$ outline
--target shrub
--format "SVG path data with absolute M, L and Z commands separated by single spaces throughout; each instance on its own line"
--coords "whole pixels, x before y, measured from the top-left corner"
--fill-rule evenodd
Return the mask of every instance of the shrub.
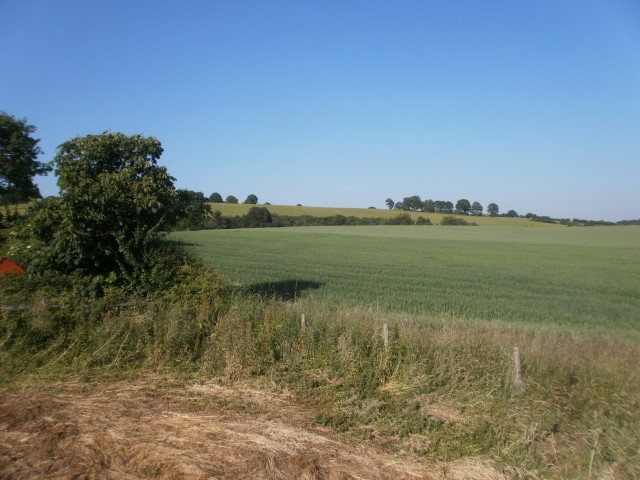
M 414 225 L 414 221 L 408 213 L 404 213 L 404 214 L 397 215 L 396 217 L 387 220 L 386 224 L 391 225 Z
M 440 224 L 447 226 L 477 226 L 477 223 L 469 222 L 462 218 L 454 216 L 444 216 L 441 220 Z
M 266 227 L 272 225 L 273 219 L 271 212 L 265 207 L 252 207 L 244 217 L 242 222 L 244 226 L 249 228 L 260 227 Z
M 159 286 L 158 280 L 168 272 L 162 270 L 169 264 L 163 256 L 170 254 L 163 245 L 163 229 L 175 221 L 183 206 L 173 185 L 174 178 L 157 162 L 163 150 L 158 140 L 152 137 L 144 138 L 138 135 L 126 136 L 117 132 L 74 138 L 61 145 L 53 161 L 61 193 L 59 197 L 51 197 L 33 205 L 19 229 L 18 236 L 29 273 L 43 275 L 72 275 L 86 277 L 86 281 L 99 287 L 101 282 L 134 290 L 151 291 Z

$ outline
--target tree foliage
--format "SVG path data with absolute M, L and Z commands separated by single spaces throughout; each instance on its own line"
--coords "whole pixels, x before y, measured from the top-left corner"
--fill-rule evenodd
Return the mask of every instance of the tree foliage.
M 404 197 L 402 202 L 403 210 L 408 211 L 421 211 L 423 207 L 423 203 L 419 195 L 415 195 L 410 197 Z
M 33 182 L 33 176 L 47 174 L 52 168 L 36 160 L 42 152 L 38 145 L 39 139 L 33 139 L 32 134 L 37 130 L 34 126 L 27 124 L 26 119 L 20 120 L 0 111 L 0 202 L 5 203 L 18 203 L 34 198 L 42 198 L 39 189 Z
M 391 210 L 394 208 L 395 204 L 395 203 L 391 198 L 387 198 L 385 201 L 385 203 L 388 209 Z
M 435 212 L 440 213 L 453 213 L 454 209 L 453 203 L 449 201 L 444 201 L 438 200 L 434 202 L 434 204 Z
M 476 201 L 472 203 L 470 211 L 470 214 L 476 216 L 482 216 L 483 210 L 483 206 L 478 202 Z
M 248 195 L 244 202 L 244 204 L 250 204 L 254 205 L 258 203 L 258 198 L 256 195 L 252 194 Z
M 266 227 L 272 225 L 273 218 L 271 212 L 265 207 L 260 207 L 254 206 L 249 210 L 245 216 L 244 221 L 244 226 L 249 228 L 262 227 Z
M 181 229 L 203 229 L 206 221 L 212 214 L 211 206 L 207 202 L 207 200 L 202 192 L 197 192 L 185 189 L 181 189 L 177 191 L 181 207 L 181 216 L 178 221 L 176 228 Z
M 420 216 L 416 219 L 416 225 L 432 225 L 431 219 Z
M 230 195 L 226 197 L 225 202 L 231 204 L 238 204 L 238 198 L 232 195 Z
M 395 217 L 390 219 L 386 219 L 385 224 L 392 225 L 414 225 L 415 223 L 411 216 L 407 213 L 403 213 L 403 214 L 398 215 Z
M 441 219 L 440 224 L 444 226 L 477 226 L 477 224 L 468 222 L 463 218 L 458 217 L 454 216 L 445 216 Z
M 435 203 L 432 199 L 428 199 L 423 202 L 423 211 L 428 212 L 432 212 L 433 214 L 436 210 L 435 209 Z
M 30 271 L 37 273 L 77 274 L 112 284 L 143 288 L 158 281 L 166 267 L 166 254 L 159 253 L 164 247 L 161 242 L 162 231 L 184 213 L 183 206 L 173 184 L 175 179 L 169 175 L 165 167 L 156 165 L 163 150 L 159 141 L 152 137 L 145 138 L 139 135 L 127 136 L 120 133 L 105 133 L 71 139 L 60 146 L 53 162 L 60 190 L 60 197 L 48 199 L 35 205 L 31 210 L 21 234 L 31 248 L 29 253 Z
M 487 208 L 487 211 L 490 216 L 497 216 L 499 213 L 499 208 L 497 204 L 495 203 L 490 203 Z
M 456 206 L 456 213 L 467 215 L 471 209 L 471 204 L 469 200 L 467 199 L 461 199 L 457 201 Z
M 222 197 L 218 192 L 215 192 L 211 194 L 209 198 L 209 202 L 214 203 L 224 203 L 224 201 Z

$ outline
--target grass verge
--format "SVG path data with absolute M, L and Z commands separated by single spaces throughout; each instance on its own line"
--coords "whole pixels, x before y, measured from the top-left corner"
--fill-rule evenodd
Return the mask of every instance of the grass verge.
M 98 372 L 111 376 L 131 375 L 135 371 L 163 370 L 196 378 L 214 378 L 223 383 L 258 377 L 295 393 L 297 400 L 315 411 L 316 422 L 344 433 L 346 437 L 397 452 L 407 452 L 436 461 L 450 461 L 465 457 L 489 459 L 510 469 L 513 478 L 638 478 L 640 474 L 640 345 L 624 339 L 559 331 L 551 327 L 514 327 L 499 324 L 467 322 L 451 317 L 415 317 L 385 313 L 375 309 L 306 301 L 288 302 L 235 292 L 209 298 L 180 292 L 175 298 L 117 308 L 103 303 L 58 305 L 53 312 L 36 299 L 27 310 L 3 311 L 0 326 L 0 377 L 4 384 L 15 384 L 26 377 L 87 378 Z M 522 356 L 523 390 L 518 394 L 513 387 L 511 350 L 518 345 Z M 389 326 L 389 343 L 385 348 L 381 325 Z M 299 320 L 304 312 L 306 321 L 303 329 Z

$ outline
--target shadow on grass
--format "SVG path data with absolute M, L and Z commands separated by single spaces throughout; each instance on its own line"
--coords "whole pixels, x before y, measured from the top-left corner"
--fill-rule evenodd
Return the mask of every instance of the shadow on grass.
M 180 240 L 170 239 L 171 240 L 167 240 L 167 243 L 172 246 L 177 247 L 199 247 L 204 245 L 200 244 L 201 243 L 188 242 Z
M 242 290 L 267 298 L 276 298 L 280 300 L 293 300 L 300 296 L 304 291 L 321 288 L 322 282 L 302 280 L 283 280 L 283 281 L 259 283 L 245 286 Z

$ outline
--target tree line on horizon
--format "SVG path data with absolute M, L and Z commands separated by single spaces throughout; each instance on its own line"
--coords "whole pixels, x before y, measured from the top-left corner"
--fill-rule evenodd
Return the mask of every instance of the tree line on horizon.
M 250 215 L 222 217 L 219 211 L 207 210 L 207 204 L 239 204 L 239 199 L 232 194 L 224 198 L 216 191 L 207 198 L 204 193 L 184 190 L 177 190 L 187 205 L 186 210 L 192 214 L 187 214 L 179 225 L 188 228 L 203 228 L 208 229 L 252 227 L 259 226 L 295 226 L 389 224 L 432 224 L 427 217 L 414 222 L 409 222 L 403 217 L 395 217 L 388 223 L 383 219 L 370 220 L 357 217 L 347 217 L 341 214 L 325 217 L 313 217 L 308 215 L 286 216 L 273 214 L 274 221 L 257 220 Z M 455 215 L 480 216 L 484 215 L 484 207 L 477 201 L 471 202 L 464 198 L 457 201 L 455 205 L 450 201 L 436 201 L 429 199 L 423 201 L 418 194 L 410 197 L 404 197 L 401 202 L 394 202 L 391 198 L 387 198 L 385 203 L 389 210 L 395 210 L 405 212 L 419 212 Z M 624 220 L 616 222 L 573 218 L 558 218 L 531 213 L 521 216 L 514 210 L 509 210 L 501 215 L 499 207 L 496 203 L 490 203 L 487 207 L 486 214 L 492 217 L 524 218 L 535 222 L 557 224 L 569 226 L 619 226 L 640 225 L 640 219 Z M 469 222 L 455 221 L 455 217 L 447 217 L 442 225 L 475 225 Z M 258 196 L 250 193 L 242 204 L 258 205 Z M 270 206 L 267 201 L 264 206 Z
M 19 119 L 0 110 L 0 205 L 4 205 L 3 212 L 0 212 L 0 226 L 18 220 L 17 207 L 13 212 L 9 212 L 8 206 L 43 198 L 33 179 L 36 175 L 45 175 L 53 170 L 57 160 L 45 164 L 36 159 L 43 153 L 38 144 L 40 140 L 33 137 L 36 127 L 27 123 L 27 119 Z M 228 195 L 225 199 L 216 191 L 206 198 L 203 193 L 185 189 L 176 189 L 173 185 L 174 178 L 170 177 L 170 190 L 174 191 L 173 197 L 174 221 L 173 228 L 197 228 L 214 215 L 211 205 L 219 203 L 238 204 L 239 200 L 233 195 Z M 484 207 L 477 201 L 472 202 L 464 198 L 458 200 L 455 205 L 451 201 L 433 200 L 422 200 L 417 194 L 396 202 L 388 197 L 385 203 L 390 210 L 480 216 L 484 214 Z M 560 219 L 528 213 L 525 217 L 534 221 L 572 225 L 640 225 L 640 220 L 626 220 L 615 223 L 611 222 L 571 219 Z M 106 149 L 107 140 L 117 141 L 123 144 L 133 142 L 133 138 L 117 137 L 106 132 L 102 135 L 90 135 L 86 137 L 87 145 L 97 149 L 95 154 L 99 156 L 102 150 Z M 497 203 L 489 203 L 486 212 L 489 216 L 519 217 L 518 213 L 513 210 L 501 215 Z M 335 219 L 325 221 L 331 224 L 355 224 L 354 220 L 344 221 L 345 216 L 337 215 Z M 150 160 L 155 162 L 162 152 L 161 146 L 154 146 L 150 154 Z M 254 194 L 249 194 L 243 204 L 258 205 L 258 197 Z M 296 221 L 285 220 L 285 224 L 300 224 Z M 166 228 L 171 223 L 165 220 L 162 225 Z M 80 156 L 80 151 L 68 153 Z M 244 222 L 228 222 L 234 224 L 241 224 Z M 71 141 L 64 144 L 70 147 Z M 60 172 L 56 171 L 56 175 L 60 176 Z
M 396 202 L 390 198 L 385 199 L 385 203 L 389 210 L 413 211 L 418 212 L 440 213 L 477 216 L 482 216 L 484 213 L 484 207 L 477 201 L 471 202 L 465 198 L 459 199 L 454 206 L 453 202 L 449 201 L 427 199 L 423 201 L 419 195 L 412 195 L 414 196 L 404 197 L 402 201 Z M 499 216 L 499 206 L 495 203 L 490 203 L 487 207 L 487 214 L 490 216 Z M 518 217 L 518 213 L 514 210 L 510 210 L 505 214 L 501 216 L 509 217 Z
M 484 210 L 482 205 L 476 201 L 472 202 L 464 198 L 457 201 L 455 205 L 450 201 L 436 201 L 429 199 L 423 201 L 419 195 L 415 195 L 408 197 L 404 197 L 402 201 L 396 202 L 390 198 L 385 199 L 386 206 L 391 210 L 437 213 L 477 216 L 482 216 Z M 490 203 L 487 207 L 487 215 L 494 217 L 506 217 L 515 218 L 519 217 L 526 218 L 531 221 L 543 223 L 558 224 L 569 226 L 618 226 L 640 225 L 640 219 L 636 220 L 626 220 L 615 222 L 600 220 L 592 220 L 573 218 L 556 218 L 544 215 L 539 215 L 532 213 L 528 213 L 523 216 L 519 215 L 515 210 L 510 210 L 504 214 L 500 214 L 499 206 L 495 203 Z
M 213 192 L 208 198 L 209 203 L 219 203 L 238 204 L 239 202 L 238 198 L 233 195 L 228 195 L 224 200 L 221 194 L 217 192 Z M 254 205 L 258 203 L 258 197 L 254 194 L 249 194 L 246 198 L 243 204 L 250 204 Z

